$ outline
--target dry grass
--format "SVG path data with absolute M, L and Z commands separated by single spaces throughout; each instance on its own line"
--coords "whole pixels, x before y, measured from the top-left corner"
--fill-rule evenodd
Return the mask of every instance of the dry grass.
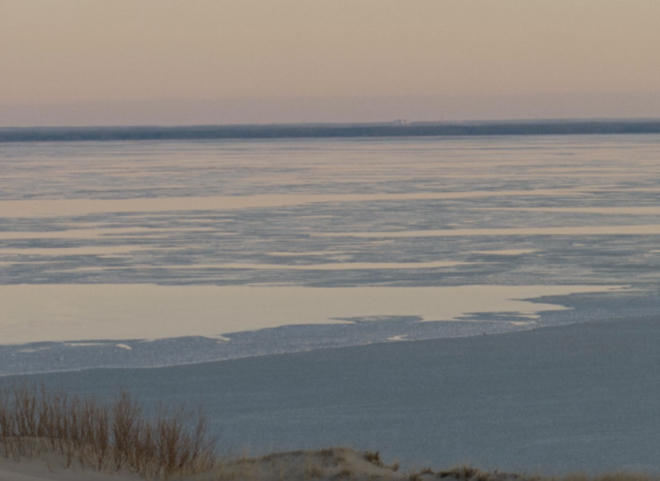
M 660 481 L 658 477 L 635 473 L 616 473 L 593 476 L 578 473 L 555 478 L 513 473 L 482 471 L 466 465 L 443 471 L 434 471 L 430 468 L 404 473 L 398 472 L 399 464 L 385 465 L 378 451 L 357 453 L 347 448 L 324 449 L 316 452 L 302 451 L 271 454 L 257 458 L 244 457 L 220 462 L 216 456 L 215 441 L 207 436 L 207 422 L 201 410 L 191 414 L 183 408 L 171 409 L 160 406 L 154 416 L 147 416 L 138 402 L 126 391 L 120 391 L 113 402 L 106 403 L 93 398 L 85 398 L 47 389 L 44 385 L 16 384 L 0 385 L 0 454 L 17 461 L 56 455 L 65 467 L 82 467 L 102 471 L 119 471 L 132 472 L 149 479 L 160 479 L 206 472 L 203 476 L 225 481 L 265 479 L 270 480 L 299 479 L 314 481 L 321 479 L 364 479 L 424 481 L 436 480 L 475 481 Z M 373 465 L 362 472 L 361 463 L 351 464 L 352 455 Z M 294 465 L 287 465 L 288 459 L 293 460 Z
M 586 474 L 579 473 L 571 474 L 558 478 L 554 478 L 553 481 L 657 481 L 660 479 L 657 475 L 655 477 L 645 473 L 623 472 L 616 472 L 614 473 L 607 473 L 599 475 L 595 475 L 591 476 Z
M 137 473 L 146 478 L 164 478 L 209 470 L 216 464 L 215 445 L 217 440 L 207 437 L 205 416 L 199 411 L 193 417 L 182 408 L 174 410 L 161 407 L 155 417 L 149 418 L 144 415 L 142 408 L 126 391 L 121 391 L 115 401 L 109 404 L 90 398 L 71 397 L 64 393 L 50 390 L 42 385 L 15 384 L 8 386 L 0 386 L 0 449 L 3 455 L 18 461 L 22 458 L 34 458 L 46 453 L 60 453 L 66 467 L 70 467 L 74 462 L 81 466 L 97 470 L 126 470 Z
M 429 468 L 422 470 L 421 475 L 427 474 L 431 474 L 440 479 L 453 479 L 461 481 L 561 481 L 660 481 L 659 477 L 643 473 L 627 472 L 613 473 L 609 473 L 597 475 L 590 475 L 582 473 L 575 473 L 557 477 L 553 477 L 538 475 L 532 475 L 508 472 L 501 472 L 497 470 L 492 472 L 482 471 L 467 465 L 461 465 L 452 469 L 444 471 L 434 472 Z
M 380 452 L 378 451 L 372 452 L 368 450 L 364 452 L 364 458 L 369 462 L 378 466 L 383 466 L 383 463 L 380 456 Z

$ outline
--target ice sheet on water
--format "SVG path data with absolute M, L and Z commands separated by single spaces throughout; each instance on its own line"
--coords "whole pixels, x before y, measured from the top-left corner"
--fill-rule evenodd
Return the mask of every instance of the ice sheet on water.
M 641 136 L 320 140 L 174 142 L 36 143 L 0 145 L 0 283 L 8 288 L 24 284 L 36 294 L 17 308 L 10 292 L 3 294 L 20 323 L 4 327 L 4 342 L 113 339 L 113 345 L 75 347 L 82 356 L 88 348 L 110 353 L 104 363 L 167 363 L 286 350 L 382 341 L 407 333 L 408 339 L 480 334 L 650 310 L 660 286 L 660 254 L 657 250 L 660 135 Z M 151 331 L 149 316 L 142 323 L 124 312 L 118 325 L 111 321 L 122 305 L 130 306 L 121 290 L 140 292 L 169 287 L 264 288 L 316 289 L 320 292 L 366 289 L 450 289 L 476 285 L 509 288 L 507 299 L 530 299 L 515 293 L 524 286 L 593 286 L 602 292 L 558 296 L 543 304 L 577 307 L 575 312 L 513 306 L 457 309 L 452 326 L 409 322 L 409 316 L 430 317 L 418 307 L 426 301 L 388 295 L 386 300 L 358 302 L 334 299 L 346 311 L 309 316 L 302 311 L 278 320 L 245 309 L 251 328 L 268 327 L 263 333 L 245 332 L 220 345 L 216 340 L 195 352 L 156 356 L 152 362 L 129 341 L 136 339 L 211 335 L 199 310 L 195 311 L 195 296 L 145 295 L 137 312 L 165 310 L 164 322 L 157 336 Z M 50 292 L 93 289 L 108 284 L 118 297 L 103 304 L 107 318 L 82 303 L 78 313 L 49 304 Z M 68 346 L 49 344 L 49 349 L 19 353 L 28 365 L 38 365 L 23 355 L 41 356 L 51 352 L 67 353 Z M 337 318 L 368 319 L 378 315 L 399 319 L 338 325 Z M 363 310 L 364 305 L 387 306 L 387 299 L 397 299 L 405 309 Z M 323 329 L 324 341 L 311 340 L 308 328 Z M 632 286 L 638 293 L 606 291 L 609 286 Z M 318 321 L 336 325 L 276 327 Z M 40 306 L 50 317 L 26 315 Z M 179 300 L 180 309 L 165 308 L 170 298 Z M 539 315 L 532 326 L 526 322 L 520 315 Z M 240 332 L 242 328 L 220 329 L 213 332 Z M 554 293 L 546 288 L 530 297 Z M 193 344 L 179 340 L 177 350 Z M 134 348 L 130 351 L 117 347 L 117 342 Z M 236 348 L 239 339 L 251 340 Z

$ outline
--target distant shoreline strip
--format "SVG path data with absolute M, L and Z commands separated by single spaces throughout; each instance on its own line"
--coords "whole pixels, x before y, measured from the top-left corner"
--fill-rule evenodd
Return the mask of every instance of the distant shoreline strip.
M 176 127 L 150 126 L 116 127 L 70 127 L 0 128 L 0 142 L 105 141 L 174 140 L 233 139 L 324 138 L 395 137 L 504 136 L 533 135 L 660 134 L 660 120 L 630 121 L 577 121 L 509 122 L 430 123 L 327 124 L 230 125 L 224 126 L 180 126 Z

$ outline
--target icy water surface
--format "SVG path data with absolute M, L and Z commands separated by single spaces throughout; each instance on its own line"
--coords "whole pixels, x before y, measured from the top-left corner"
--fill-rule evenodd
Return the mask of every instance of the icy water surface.
M 326 347 L 489 334 L 591 320 L 640 317 L 658 312 L 660 277 L 660 135 L 503 137 L 324 140 L 83 142 L 0 144 L 0 328 L 0 374 L 106 367 L 164 366 Z

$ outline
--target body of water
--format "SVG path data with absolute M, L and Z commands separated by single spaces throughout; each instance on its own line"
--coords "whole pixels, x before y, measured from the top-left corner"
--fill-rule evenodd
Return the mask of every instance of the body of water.
M 164 366 L 340 346 L 490 334 L 601 319 L 643 316 L 657 312 L 660 283 L 660 135 L 340 139 L 13 143 L 0 146 L 0 374 L 72 370 L 88 367 L 139 367 Z
M 223 448 L 234 452 L 321 448 L 339 444 L 381 452 L 387 460 L 399 459 L 404 467 L 446 467 L 465 462 L 487 468 L 549 473 L 630 469 L 659 473 L 658 367 L 660 363 L 660 136 L 653 135 L 265 140 L 38 142 L 0 144 L 0 373 L 104 398 L 125 387 L 147 403 L 201 403 Z

